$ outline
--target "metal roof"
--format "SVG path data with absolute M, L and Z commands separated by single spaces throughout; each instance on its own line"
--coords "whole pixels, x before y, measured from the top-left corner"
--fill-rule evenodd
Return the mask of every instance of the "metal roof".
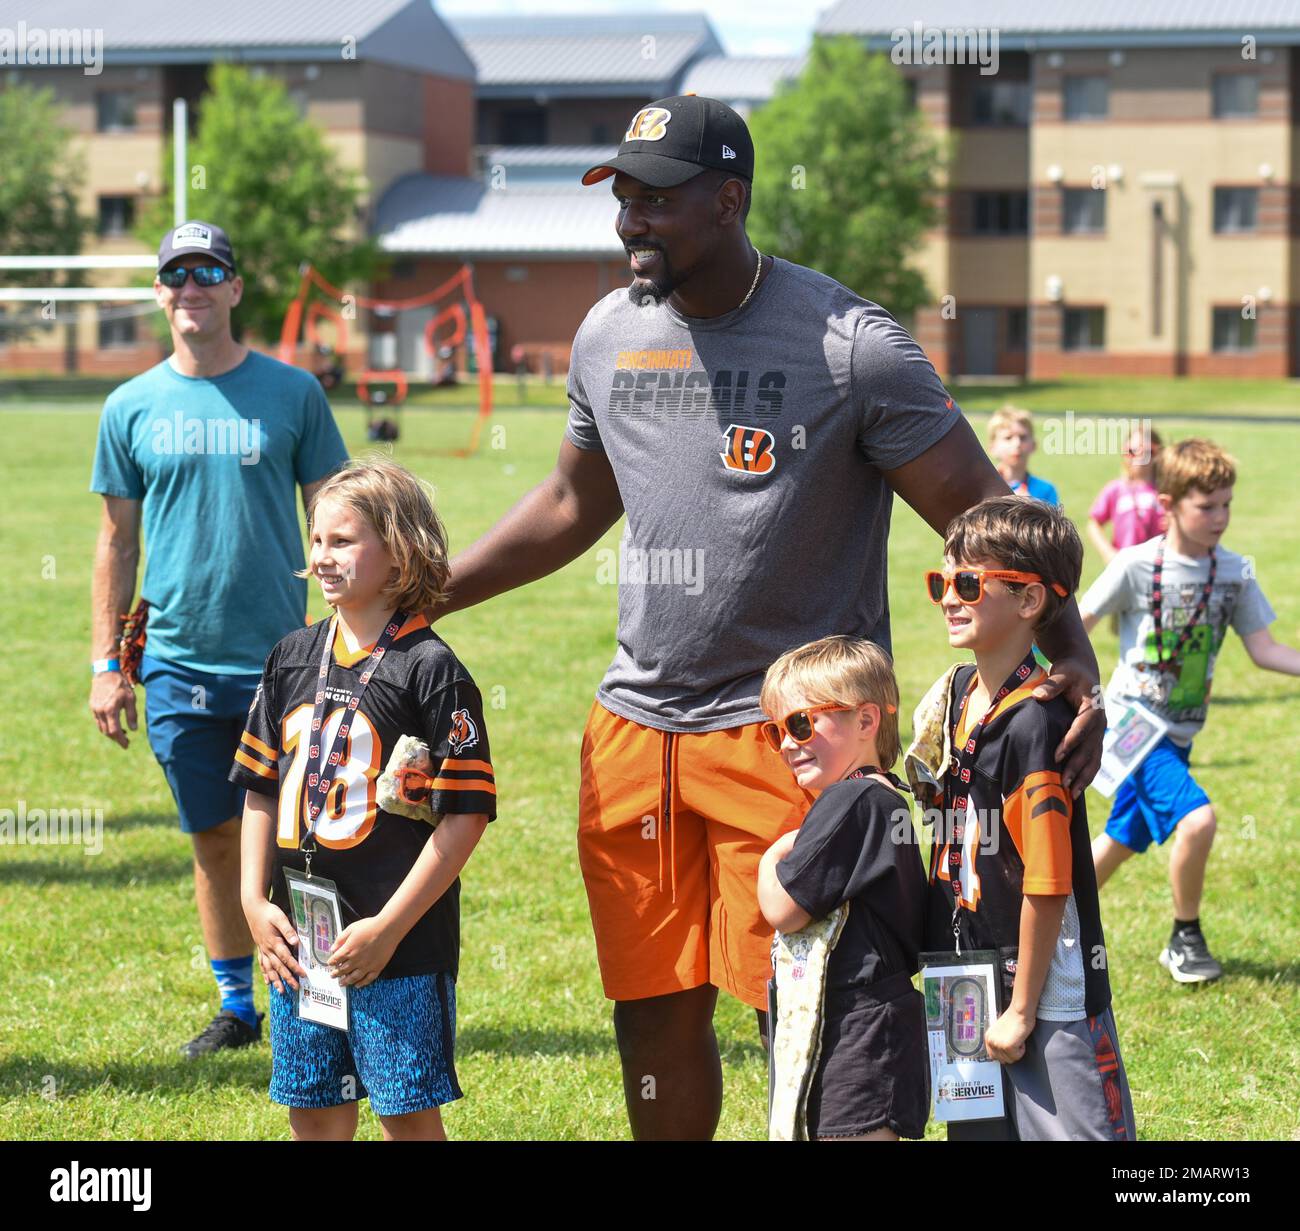
M 479 98 L 524 96 L 543 88 L 553 96 L 626 94 L 638 97 L 668 92 L 682 70 L 697 57 L 722 53 L 722 46 L 703 12 L 650 16 L 600 15 L 544 17 L 510 16 L 449 19 L 477 67 Z
M 1111 0 L 1090 0 L 1084 5 L 1075 0 L 984 0 L 976 7 L 967 0 L 929 0 L 923 10 L 924 28 L 980 28 L 998 31 L 1001 45 L 1011 48 L 1030 42 L 1040 47 L 1148 45 L 1163 46 L 1223 43 L 1251 33 L 1262 42 L 1300 42 L 1300 7 L 1295 0 Z M 853 34 L 872 37 L 873 42 L 900 29 L 912 30 L 920 13 L 914 0 L 840 0 L 817 22 L 817 34 Z
M 313 0 L 308 13 L 301 0 L 225 0 L 212 6 L 170 0 L 134 0 L 109 5 L 102 0 L 42 0 L 38 7 L 29 0 L 0 0 L 0 28 L 19 29 L 102 31 L 105 63 L 176 63 L 209 61 L 216 56 L 250 60 L 339 58 L 346 39 L 355 40 L 356 58 L 394 64 L 448 77 L 473 79 L 475 67 L 451 30 L 435 12 L 430 0 Z
M 780 82 L 798 77 L 807 61 L 805 56 L 721 56 L 700 58 L 687 69 L 680 87 L 682 93 L 690 92 L 732 103 L 738 102 L 759 103 L 771 100 Z
M 576 184 L 533 184 L 494 189 L 478 180 L 416 173 L 403 178 L 391 186 L 377 204 L 374 229 L 382 250 L 393 254 L 442 255 L 470 258 L 477 256 L 547 255 L 619 257 L 625 252 L 614 231 L 616 205 L 608 190 Z

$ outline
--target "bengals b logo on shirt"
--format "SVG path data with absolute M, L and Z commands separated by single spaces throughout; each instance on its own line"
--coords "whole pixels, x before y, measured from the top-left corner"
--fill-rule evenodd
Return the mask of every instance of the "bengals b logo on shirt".
M 769 474 L 775 467 L 774 436 L 764 429 L 731 424 L 724 433 L 725 450 L 720 454 L 726 469 L 759 475 Z
M 458 709 L 451 715 L 451 726 L 448 737 L 451 753 L 455 755 L 465 748 L 476 745 L 478 737 L 477 729 L 467 709 Z

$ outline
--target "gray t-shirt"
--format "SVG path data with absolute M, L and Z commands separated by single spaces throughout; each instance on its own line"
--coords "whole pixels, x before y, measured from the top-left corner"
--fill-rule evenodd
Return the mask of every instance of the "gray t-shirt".
M 960 415 L 921 348 L 889 314 L 824 275 L 778 258 L 748 306 L 714 318 L 686 318 L 667 304 L 636 307 L 621 288 L 594 305 L 575 337 L 570 365 L 568 439 L 578 448 L 606 450 L 628 518 L 619 552 L 600 559 L 601 577 L 619 580 L 618 646 L 597 698 L 615 713 L 656 729 L 686 733 L 730 728 L 763 719 L 757 701 L 764 672 L 777 656 L 795 646 L 832 633 L 859 635 L 889 649 L 886 548 L 893 493 L 881 473 L 916 458 L 955 427 Z
M 1119 551 L 1078 604 L 1083 615 L 1119 614 L 1120 660 L 1107 691 L 1119 700 L 1139 701 L 1169 723 L 1168 737 L 1181 746 L 1189 746 L 1205 722 L 1215 663 L 1229 625 L 1243 637 L 1271 623 L 1276 618 L 1245 557 L 1221 547 L 1216 549 L 1216 578 L 1206 609 L 1183 647 L 1177 671 L 1156 670 L 1156 632 L 1152 609 L 1154 564 L 1157 546 L 1165 540 L 1162 536 Z M 1209 572 L 1209 557 L 1191 558 L 1165 548 L 1162 582 L 1162 620 L 1166 662 L 1198 603 Z

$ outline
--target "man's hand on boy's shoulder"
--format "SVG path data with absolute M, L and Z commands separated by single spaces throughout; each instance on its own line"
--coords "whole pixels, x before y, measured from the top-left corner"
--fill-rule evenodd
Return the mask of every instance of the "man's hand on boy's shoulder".
M 1088 663 L 1062 657 L 1053 662 L 1051 673 L 1033 692 L 1033 698 L 1046 702 L 1060 695 L 1075 707 L 1076 715 L 1068 731 L 1055 752 L 1057 763 L 1064 762 L 1061 781 L 1078 799 L 1099 770 L 1106 722 L 1099 677 L 1094 667 Z

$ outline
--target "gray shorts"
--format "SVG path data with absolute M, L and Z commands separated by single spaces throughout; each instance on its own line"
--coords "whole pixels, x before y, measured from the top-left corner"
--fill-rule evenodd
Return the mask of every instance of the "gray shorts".
M 1003 1066 L 1004 1090 L 1009 1114 L 1002 1119 L 949 1123 L 948 1140 L 1085 1140 L 1136 1141 L 1136 1131 L 1130 1094 L 1112 1011 L 1108 1006 L 1100 1015 L 1073 1022 L 1039 1021 L 1026 1042 L 1025 1056 L 1014 1065 Z

